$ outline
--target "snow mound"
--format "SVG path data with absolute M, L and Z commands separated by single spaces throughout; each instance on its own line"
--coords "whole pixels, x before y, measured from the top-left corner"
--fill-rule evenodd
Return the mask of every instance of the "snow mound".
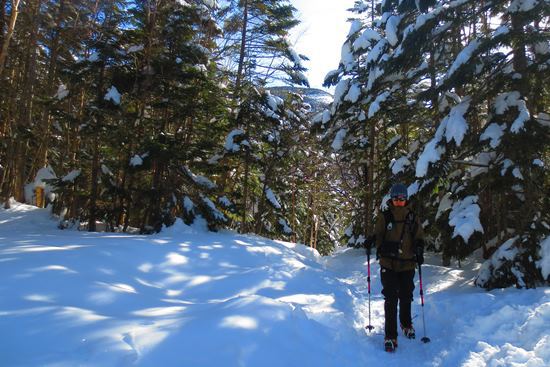
M 57 230 L 48 210 L 12 202 L 11 210 L 0 209 L 0 328 L 4 337 L 0 346 L 0 361 L 7 366 L 216 366 L 323 366 L 332 367 L 366 365 L 419 366 L 480 366 L 491 365 L 550 366 L 550 340 L 547 329 L 550 319 L 550 291 L 546 288 L 519 291 L 510 289 L 487 292 L 471 285 L 479 262 L 470 261 L 460 270 L 438 267 L 439 260 L 427 254 L 423 268 L 427 330 L 416 320 L 421 311 L 417 298 L 413 304 L 413 315 L 419 336 L 426 333 L 433 341 L 427 344 L 401 338 L 398 353 L 391 355 L 383 351 L 384 305 L 377 263 L 372 260 L 372 295 L 367 292 L 366 257 L 363 249 L 338 249 L 331 257 L 323 257 L 307 246 L 225 231 L 216 233 L 206 232 L 206 225 L 187 226 L 180 221 L 152 236 Z M 374 332 L 366 333 L 364 327 L 368 322 L 374 326 Z

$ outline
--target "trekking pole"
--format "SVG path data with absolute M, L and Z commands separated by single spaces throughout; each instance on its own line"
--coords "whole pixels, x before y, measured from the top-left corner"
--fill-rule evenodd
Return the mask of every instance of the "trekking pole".
M 419 276 L 420 294 L 421 300 L 422 314 L 423 328 L 423 332 L 424 336 L 420 339 L 423 343 L 427 343 L 431 341 L 430 340 L 426 335 L 426 328 L 424 310 L 424 297 L 423 288 L 422 277 L 421 266 L 422 265 L 418 264 L 419 272 Z
M 368 329 L 369 332 L 374 329 L 374 326 L 372 326 L 371 321 L 371 277 L 370 262 L 371 244 L 370 242 L 367 246 L 366 250 L 367 254 L 367 267 L 368 271 L 367 275 L 368 291 L 368 325 L 364 328 Z

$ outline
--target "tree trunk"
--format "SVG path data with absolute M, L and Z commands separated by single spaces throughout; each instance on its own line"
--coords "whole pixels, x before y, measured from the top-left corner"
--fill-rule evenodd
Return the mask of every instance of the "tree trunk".
M 2 47 L 0 50 L 0 78 L 3 73 L 4 68 L 8 53 L 9 44 L 14 32 L 15 26 L 19 11 L 18 8 L 21 0 L 11 0 L 11 5 L 12 5 L 10 17 L 8 24 L 8 28 L 5 36 L 3 39 Z
M 241 229 L 241 233 L 246 233 L 247 229 L 246 217 L 247 213 L 248 200 L 249 182 L 250 160 L 250 152 L 247 147 L 245 158 L 244 176 L 243 189 L 243 201 L 242 216 Z
M 48 68 L 48 74 L 46 88 L 46 92 L 48 97 L 55 93 L 55 82 L 57 75 L 58 56 L 60 44 L 61 24 L 63 19 L 63 15 L 65 11 L 65 0 L 60 0 L 56 21 L 56 29 L 51 43 L 50 50 L 51 50 Z M 31 172 L 34 172 L 47 164 L 47 160 L 48 150 L 51 132 L 51 116 L 47 108 L 42 113 L 40 124 L 38 127 L 38 135 L 40 138 L 40 145 L 36 157 L 34 166 Z
M 0 0 L 0 45 L 3 45 L 4 37 L 4 30 L 6 26 L 6 6 L 7 0 Z
M 88 229 L 91 233 L 96 231 L 97 210 L 97 204 L 99 189 L 98 181 L 99 171 L 99 139 L 97 135 L 93 138 L 93 153 L 91 173 L 90 205 L 89 214 L 89 218 Z
M 527 63 L 526 48 L 524 43 L 518 43 L 517 41 L 513 48 L 513 64 L 515 72 L 520 74 L 521 78 L 517 79 L 513 79 L 516 84 L 516 90 L 518 90 L 523 97 L 528 97 L 528 92 L 529 88 L 528 81 L 526 73 L 527 69 Z M 525 22 L 521 14 L 513 13 L 511 17 L 512 28 L 515 33 L 520 34 L 524 33 L 524 24 Z
M 271 183 L 271 175 L 274 164 L 270 163 L 266 170 L 264 174 L 264 183 L 262 189 L 262 193 L 258 207 L 258 211 L 255 217 L 255 233 L 261 235 L 262 231 L 262 222 L 261 220 L 263 212 L 266 210 L 266 195 L 265 191 Z M 272 163 L 275 157 L 271 157 Z
M 36 0 L 33 4 L 32 8 L 29 9 L 30 13 L 28 15 L 32 20 L 30 35 L 26 52 L 26 56 L 24 76 L 24 81 L 21 94 L 22 106 L 21 110 L 20 121 L 26 129 L 32 130 L 36 113 L 35 112 L 35 88 L 38 83 L 37 76 L 37 58 L 38 38 L 40 18 L 40 9 L 42 0 Z M 27 162 L 22 162 L 20 174 L 23 182 L 30 181 L 34 178 L 36 171 L 26 170 Z M 25 151 L 23 154 L 26 161 L 32 162 L 32 158 L 36 152 Z
M 237 98 L 240 96 L 240 91 L 243 75 L 245 54 L 246 50 L 247 35 L 248 21 L 248 0 L 244 0 L 243 9 L 243 20 L 241 34 L 241 40 L 238 67 L 235 86 L 235 94 Z
M 90 200 L 88 231 L 96 231 L 97 209 L 97 203 L 99 191 L 99 187 L 98 183 L 99 173 L 100 154 L 99 149 L 100 142 L 99 133 L 99 129 L 96 129 L 93 139 L 93 151 L 91 173 Z M 105 73 L 105 62 L 102 62 L 98 78 L 96 102 L 98 106 L 102 105 Z M 96 122 L 97 126 L 101 126 L 101 113 L 99 113 Z

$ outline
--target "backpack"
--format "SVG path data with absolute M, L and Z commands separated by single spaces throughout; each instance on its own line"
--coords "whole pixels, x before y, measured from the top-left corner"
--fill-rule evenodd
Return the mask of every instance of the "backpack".
M 388 209 L 382 212 L 384 216 L 385 224 L 384 232 L 381 246 L 379 252 L 379 256 L 394 259 L 399 259 L 402 248 L 403 240 L 406 228 L 408 229 L 413 239 L 414 239 L 417 230 L 415 214 L 410 210 L 403 221 L 396 221 L 390 209 Z M 394 224 L 405 222 L 399 241 L 390 241 L 385 239 L 387 231 L 392 229 Z

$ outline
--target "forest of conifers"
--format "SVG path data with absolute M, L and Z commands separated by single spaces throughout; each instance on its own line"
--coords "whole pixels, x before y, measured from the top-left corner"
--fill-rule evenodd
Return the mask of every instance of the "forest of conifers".
M 422 218 L 430 249 L 441 253 L 445 265 L 461 260 L 480 248 L 487 260 L 485 276 L 477 284 L 488 288 L 513 285 L 528 288 L 545 281 L 538 265 L 544 240 L 550 235 L 550 72 L 550 6 L 547 0 L 357 1 L 350 13 L 350 31 L 342 46 L 341 62 L 326 76 L 325 87 L 334 87 L 334 101 L 329 104 L 315 97 L 323 93 L 306 87 L 307 56 L 293 49 L 289 31 L 299 23 L 291 0 L 255 0 L 0 0 L 0 199 L 8 207 L 11 199 L 38 205 L 42 194 L 63 228 L 153 233 L 181 218 L 184 222 L 205 221 L 210 229 L 228 228 L 274 238 L 303 242 L 327 254 L 336 245 L 362 246 L 369 241 L 377 211 L 386 203 L 389 187 L 397 181 L 407 184 L 412 206 Z

